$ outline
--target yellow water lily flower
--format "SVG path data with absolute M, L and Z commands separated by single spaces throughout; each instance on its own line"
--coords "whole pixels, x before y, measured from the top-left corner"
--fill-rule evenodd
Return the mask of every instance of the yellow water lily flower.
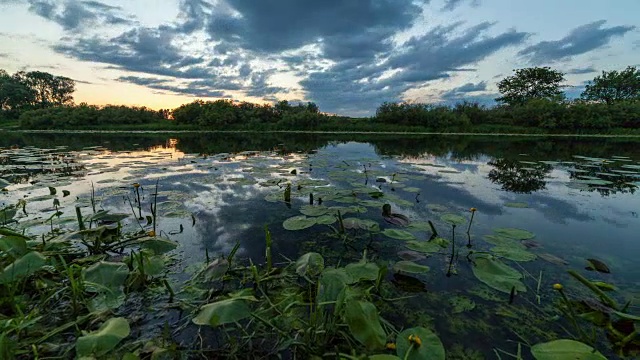
M 409 335 L 408 339 L 411 344 L 415 344 L 416 347 L 420 347 L 422 344 L 422 342 L 420 338 L 416 335 Z
M 563 285 L 558 283 L 554 284 L 553 287 L 554 289 L 559 291 L 563 290 Z
M 138 183 L 133 183 L 133 187 L 135 188 L 139 188 L 140 186 L 140 184 Z
M 476 212 L 477 210 L 477 208 L 473 207 L 471 208 L 470 209 L 471 212 Z
M 152 230 L 148 232 L 148 236 L 153 237 L 157 236 L 156 235 L 155 231 Z
M 387 343 L 386 345 L 386 349 L 391 350 L 395 350 L 396 348 L 396 344 L 394 343 Z

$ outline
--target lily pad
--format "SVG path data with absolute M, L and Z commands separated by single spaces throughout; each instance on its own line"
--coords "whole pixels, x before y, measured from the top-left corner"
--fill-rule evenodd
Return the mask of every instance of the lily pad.
M 386 334 L 381 324 L 377 308 L 371 303 L 364 301 L 348 301 L 345 307 L 344 319 L 348 326 L 350 332 L 356 340 L 363 344 L 369 349 L 379 349 L 384 347 L 386 338 Z
M 438 252 L 443 249 L 441 243 L 433 241 L 408 241 L 405 245 L 408 249 L 419 252 L 424 253 L 434 253 Z
M 519 202 L 510 202 L 504 204 L 505 207 L 516 208 L 529 208 L 529 206 L 527 203 Z
M 484 235 L 482 239 L 489 243 L 498 246 L 517 246 L 519 245 L 519 241 L 515 239 L 499 235 Z
M 422 260 L 426 258 L 427 257 L 419 252 L 407 250 L 402 250 L 397 253 L 397 254 L 401 259 L 411 261 L 415 261 Z
M 608 266 L 603 262 L 599 260 L 595 259 L 587 259 L 588 265 L 585 269 L 592 271 L 594 270 L 603 273 L 610 273 L 610 270 Z
M 295 216 L 288 219 L 283 222 L 284 229 L 293 231 L 305 229 L 314 226 L 317 222 L 316 218 L 311 217 L 307 217 L 303 215 L 301 216 Z
M 192 321 L 197 325 L 208 325 L 214 327 L 225 324 L 237 322 L 250 316 L 250 309 L 248 303 L 245 299 L 236 299 L 232 298 L 205 305 L 200 308 L 200 312 L 198 314 Z
M 428 329 L 421 327 L 417 327 L 413 328 L 407 329 L 397 335 L 396 350 L 398 357 L 409 360 L 445 360 L 446 356 L 445 349 L 441 341 L 435 333 Z M 409 342 L 410 335 L 412 337 L 417 336 L 420 340 L 422 344 L 417 348 Z
M 531 347 L 531 352 L 536 360 L 605 360 L 606 358 L 602 354 L 591 347 L 583 343 L 577 341 L 565 339 L 561 339 L 545 343 L 537 344 Z
M 415 263 L 411 261 L 400 261 L 395 263 L 393 269 L 397 272 L 413 274 L 418 274 L 425 273 L 430 271 L 429 267 Z
M 46 259 L 40 252 L 33 251 L 26 254 L 4 268 L 4 269 L 0 274 L 0 284 L 6 284 L 20 278 L 29 276 L 41 269 L 46 265 Z
M 304 205 L 300 210 L 301 213 L 307 216 L 315 217 L 320 216 L 327 214 L 330 210 L 326 207 L 324 206 L 320 206 Z
M 375 263 L 367 262 L 363 260 L 357 263 L 352 263 L 345 266 L 344 269 L 347 274 L 351 279 L 350 283 L 354 283 L 363 280 L 367 280 L 372 281 L 376 280 L 378 276 L 379 268 Z
M 497 234 L 506 237 L 519 240 L 524 240 L 534 238 L 536 235 L 528 231 L 522 229 L 512 228 L 497 228 L 493 230 Z
M 323 257 L 319 254 L 314 252 L 310 252 L 301 256 L 297 261 L 295 265 L 296 269 L 296 273 L 301 276 L 311 276 L 313 277 L 319 275 L 323 271 L 324 267 L 324 261 Z
M 523 248 L 519 245 L 515 246 L 497 246 L 491 249 L 491 252 L 500 257 L 519 262 L 526 262 L 536 260 L 537 256 Z
M 492 256 L 485 254 L 474 257 L 473 272 L 476 278 L 490 287 L 499 291 L 506 293 L 510 293 L 513 287 L 520 292 L 526 292 L 526 286 L 520 281 L 523 277 L 521 273 L 505 264 L 499 260 Z
M 386 229 L 381 233 L 384 235 L 391 238 L 395 239 L 408 241 L 412 240 L 416 240 L 416 237 L 411 233 L 407 231 L 394 229 Z
M 101 357 L 105 355 L 115 348 L 120 341 L 130 335 L 130 327 L 128 321 L 124 318 L 111 318 L 104 323 L 97 331 L 87 334 L 78 338 L 76 344 L 76 354 L 79 358 L 92 357 Z
M 547 253 L 541 253 L 543 254 L 538 254 L 539 257 L 544 260 L 551 263 L 558 265 L 567 265 L 570 263 L 565 260 L 554 255 Z
M 442 221 L 452 225 L 461 225 L 466 223 L 467 221 L 468 220 L 464 217 L 459 215 L 453 214 L 444 214 L 441 218 Z

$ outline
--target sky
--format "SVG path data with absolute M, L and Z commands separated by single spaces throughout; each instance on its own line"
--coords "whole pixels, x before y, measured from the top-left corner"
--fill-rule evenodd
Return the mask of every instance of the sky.
M 173 108 L 197 99 L 209 100 L 226 99 L 263 103 L 283 100 L 316 102 L 324 112 L 355 116 L 370 116 L 382 102 L 402 101 L 451 104 L 465 100 L 491 105 L 497 95 L 497 82 L 521 67 L 548 66 L 566 73 L 567 95 L 578 96 L 585 84 L 603 71 L 621 70 L 630 65 L 640 66 L 640 0 L 539 0 L 534 2 L 521 0 L 6 0 L 0 0 L 0 68 L 10 72 L 40 70 L 77 80 L 75 103 L 141 105 L 153 108 Z

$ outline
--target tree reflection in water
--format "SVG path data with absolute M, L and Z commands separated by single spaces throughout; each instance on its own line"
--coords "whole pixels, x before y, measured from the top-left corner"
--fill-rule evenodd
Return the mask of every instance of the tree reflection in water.
M 545 177 L 550 173 L 553 168 L 551 165 L 543 164 L 527 164 L 516 160 L 504 159 L 496 159 L 487 163 L 495 168 L 489 172 L 488 177 L 493 183 L 501 185 L 502 189 L 511 192 L 529 194 L 546 188 L 546 184 Z

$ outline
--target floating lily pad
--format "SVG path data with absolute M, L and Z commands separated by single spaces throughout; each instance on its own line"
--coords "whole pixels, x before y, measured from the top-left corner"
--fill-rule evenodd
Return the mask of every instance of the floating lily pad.
M 588 345 L 577 341 L 564 339 L 533 345 L 531 348 L 531 352 L 536 360 L 606 360 L 606 358 L 599 352 Z
M 586 270 L 595 271 L 593 270 L 603 273 L 610 273 L 610 270 L 608 266 L 603 262 L 599 260 L 595 259 L 587 259 L 588 264 L 585 268 Z
M 413 193 L 417 193 L 421 192 L 421 189 L 416 187 L 407 187 L 402 190 Z
M 473 310 L 476 306 L 475 302 L 467 297 L 463 296 L 455 296 L 448 301 L 452 307 L 452 313 L 455 314 L 461 313 L 467 311 Z
M 334 224 L 337 220 L 336 216 L 332 215 L 321 215 L 323 216 L 316 217 L 316 223 L 318 224 L 325 225 L 329 225 Z
M 512 228 L 497 228 L 493 230 L 497 234 L 502 236 L 519 240 L 524 240 L 534 238 L 536 235 L 528 231 L 522 229 Z
M 519 245 L 519 244 L 518 240 L 511 238 L 499 235 L 484 235 L 482 239 L 489 243 L 498 246 L 506 246 Z
M 520 292 L 526 292 L 526 286 L 520 281 L 523 277 L 520 272 L 510 267 L 494 257 L 489 255 L 482 254 L 475 257 L 472 268 L 474 274 L 476 278 L 490 287 L 505 293 L 510 293 L 513 287 Z
M 452 225 L 461 225 L 466 223 L 467 222 L 466 218 L 459 215 L 453 214 L 443 214 L 445 215 L 441 216 L 441 220 Z
M 427 257 L 419 252 L 407 250 L 402 250 L 397 253 L 397 254 L 401 259 L 409 261 L 417 261 L 422 260 L 426 258 Z
M 317 219 L 312 217 L 307 217 L 303 215 L 301 216 L 295 216 L 285 220 L 283 223 L 283 227 L 287 230 L 295 231 L 305 229 L 313 226 L 317 224 Z
M 409 249 L 417 252 L 424 253 L 435 253 L 443 249 L 439 244 L 434 242 L 422 241 L 409 241 L 404 245 Z
M 386 229 L 381 233 L 384 235 L 391 238 L 395 239 L 408 241 L 411 240 L 416 240 L 416 237 L 411 233 L 407 231 L 395 229 Z
M 612 182 L 607 180 L 597 179 L 575 179 L 577 180 L 572 180 L 573 183 L 595 186 L 601 186 L 610 185 L 614 183 Z
M 120 341 L 130 335 L 130 327 L 128 321 L 124 318 L 111 318 L 104 323 L 97 331 L 89 333 L 78 338 L 76 344 L 76 355 L 80 358 L 86 358 L 101 357 L 105 355 L 115 348 Z
M 504 204 L 505 207 L 516 208 L 529 208 L 529 206 L 527 203 L 519 202 L 510 202 Z
M 558 265 L 568 265 L 569 263 L 565 260 L 554 255 L 547 253 L 541 253 L 543 254 L 538 254 L 539 257 L 544 260 L 551 263 Z
M 519 262 L 526 262 L 535 260 L 537 257 L 536 255 L 524 249 L 520 245 L 516 246 L 497 246 L 491 249 L 491 252 L 498 256 L 511 260 Z
M 248 304 L 245 299 L 236 299 L 232 298 L 205 305 L 200 308 L 200 311 L 197 316 L 192 319 L 193 323 L 197 325 L 208 325 L 214 327 L 225 324 L 237 322 L 250 316 L 251 312 Z
M 367 280 L 372 281 L 377 279 L 378 273 L 380 269 L 376 264 L 369 262 L 361 261 L 357 263 L 351 263 L 344 267 L 345 272 L 348 274 L 351 279 L 351 282 L 357 282 L 361 280 Z
M 409 261 L 400 261 L 395 263 L 393 269 L 397 272 L 413 274 L 419 274 L 428 272 L 431 269 L 427 266 L 422 265 Z
M 409 360 L 446 360 L 445 349 L 441 341 L 435 333 L 428 329 L 421 327 L 417 327 L 413 328 L 407 329 L 397 335 L 396 350 L 398 357 Z M 421 341 L 422 345 L 416 348 L 410 343 L 409 338 L 411 336 L 417 336 Z
M 307 216 L 313 216 L 311 217 L 326 215 L 329 211 L 329 209 L 325 206 L 319 205 L 321 206 L 304 205 L 300 210 L 301 213 Z

